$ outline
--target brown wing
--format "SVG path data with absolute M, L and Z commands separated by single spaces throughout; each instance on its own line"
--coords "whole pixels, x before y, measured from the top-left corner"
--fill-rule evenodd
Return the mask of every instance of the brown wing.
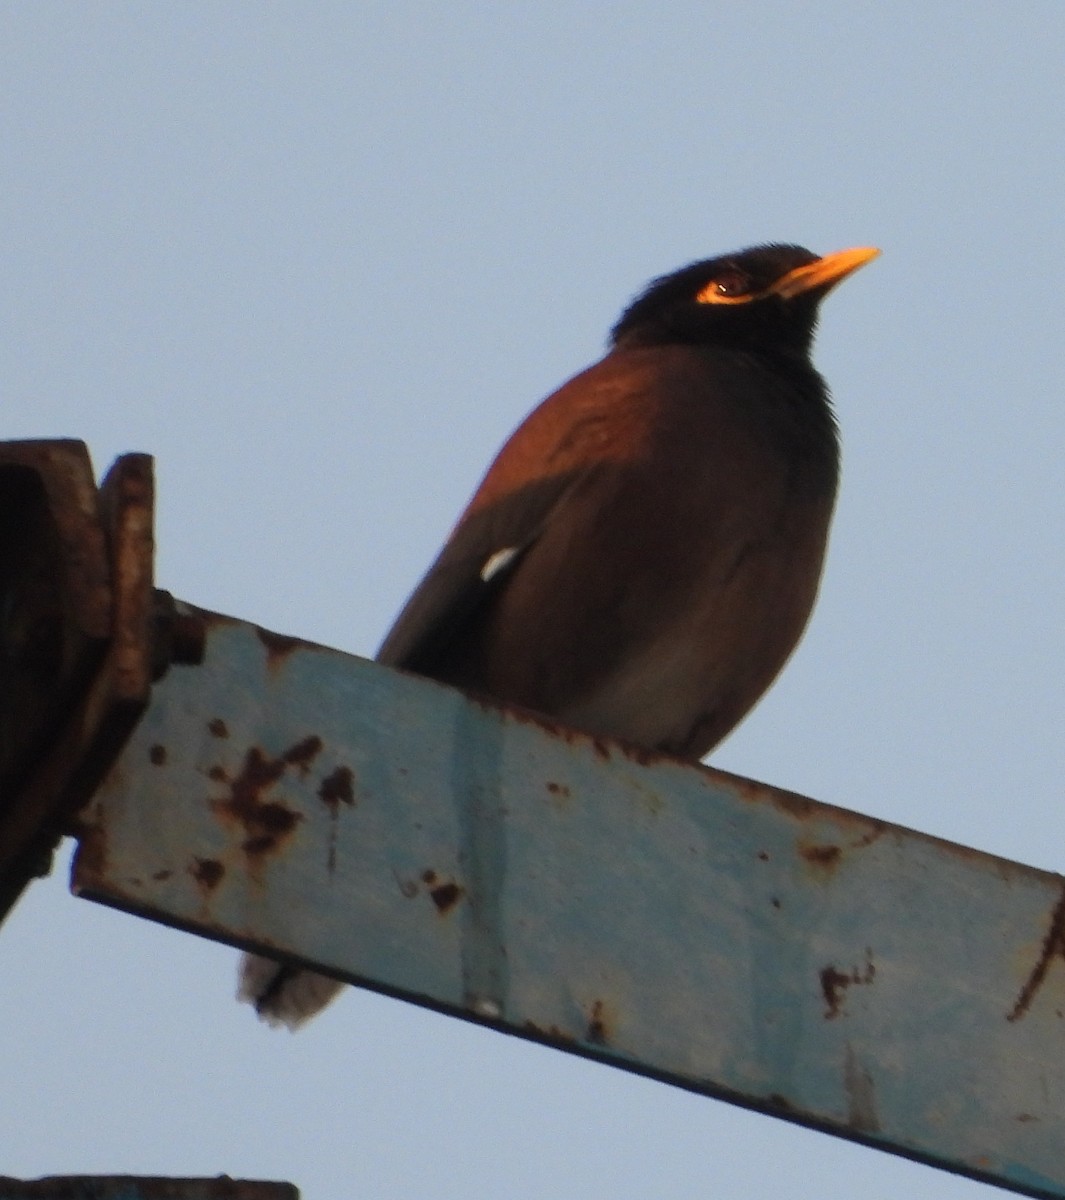
M 462 641 L 471 624 L 484 619 L 486 611 L 524 554 L 535 541 L 573 481 L 573 474 L 544 480 L 537 486 L 528 486 L 486 509 L 467 512 L 422 580 L 408 600 L 377 653 L 378 661 L 432 677 L 449 679 L 442 666 L 452 648 Z

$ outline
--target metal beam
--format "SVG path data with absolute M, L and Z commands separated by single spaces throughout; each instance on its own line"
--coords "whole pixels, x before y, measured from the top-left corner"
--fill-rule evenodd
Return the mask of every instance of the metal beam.
M 371 663 L 199 610 L 183 609 L 186 626 L 200 625 L 206 651 L 202 665 L 173 668 L 85 816 L 73 887 L 83 895 L 214 938 L 310 964 L 367 987 L 1029 1194 L 1065 1197 L 1065 902 L 1061 878 L 768 787 L 574 733 Z
M 294 1185 L 287 1183 L 234 1179 L 227 1176 L 208 1178 L 189 1178 L 126 1176 L 52 1176 L 28 1181 L 0 1176 L 0 1200 L 299 1200 L 299 1192 Z

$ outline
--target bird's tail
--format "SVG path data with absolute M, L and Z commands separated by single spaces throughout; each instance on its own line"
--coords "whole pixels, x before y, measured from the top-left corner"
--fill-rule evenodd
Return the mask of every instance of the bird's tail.
M 285 1026 L 294 1031 L 329 1004 L 345 985 L 326 976 L 251 954 L 244 954 L 240 963 L 237 999 L 254 1005 L 260 1018 L 272 1026 Z

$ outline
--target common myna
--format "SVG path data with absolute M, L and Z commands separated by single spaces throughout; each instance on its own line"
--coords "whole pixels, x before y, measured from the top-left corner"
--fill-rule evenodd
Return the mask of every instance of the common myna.
M 878 254 L 873 248 L 852 249 L 820 257 L 799 246 L 773 244 L 698 262 L 652 282 L 615 324 L 605 357 L 566 383 L 535 409 L 503 446 L 427 575 L 413 593 L 379 650 L 377 659 L 477 694 L 531 709 L 579 729 L 696 761 L 734 728 L 771 684 L 803 634 L 817 593 L 838 481 L 839 445 L 828 391 L 809 358 L 820 302 L 834 285 Z M 240 991 L 268 1021 L 296 1026 L 329 1001 L 341 985 L 315 974 L 246 955 Z

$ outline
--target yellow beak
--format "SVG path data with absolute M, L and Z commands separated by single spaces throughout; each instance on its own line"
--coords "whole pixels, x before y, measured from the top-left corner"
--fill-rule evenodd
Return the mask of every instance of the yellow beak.
M 813 289 L 832 287 L 880 254 L 880 249 L 869 247 L 860 247 L 840 251 L 822 257 L 814 262 L 790 271 L 770 286 L 764 294 L 788 299 Z

